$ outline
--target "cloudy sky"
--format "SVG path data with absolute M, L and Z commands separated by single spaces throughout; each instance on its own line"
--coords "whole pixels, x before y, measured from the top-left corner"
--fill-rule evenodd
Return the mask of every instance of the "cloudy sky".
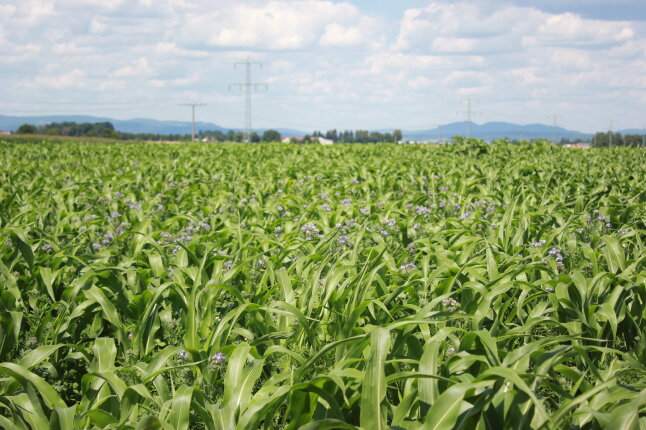
M 641 127 L 646 123 L 646 6 L 643 0 L 506 0 L 440 1 L 418 0 L 236 0 L 1 0 L 0 5 L 0 115 L 87 114 L 121 119 L 142 118 L 190 120 L 190 110 L 177 104 L 195 102 L 208 104 L 197 109 L 197 118 L 227 127 L 244 126 L 244 95 L 228 84 L 245 81 L 244 67 L 234 65 L 248 56 L 263 67 L 253 66 L 253 81 L 269 85 L 253 95 L 253 127 L 289 127 L 306 130 L 337 128 L 389 128 L 422 129 L 460 120 L 466 99 L 472 97 L 475 122 L 501 121 L 551 124 L 556 114 L 560 126 L 590 132 L 602 129 Z

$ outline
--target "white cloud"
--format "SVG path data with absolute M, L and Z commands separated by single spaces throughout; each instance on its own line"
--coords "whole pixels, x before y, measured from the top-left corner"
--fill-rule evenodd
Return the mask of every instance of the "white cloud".
M 69 72 L 57 75 L 42 75 L 37 77 L 34 84 L 40 86 L 57 89 L 61 89 L 77 87 L 84 87 L 86 74 L 83 70 L 75 69 Z
M 272 50 L 296 50 L 311 46 L 318 42 L 323 46 L 351 46 L 369 41 L 371 33 L 374 29 L 374 20 L 363 18 L 357 7 L 348 3 L 336 3 L 329 1 L 304 0 L 306 1 L 272 1 L 259 6 L 239 4 L 232 8 L 226 8 L 208 17 L 193 17 L 192 21 L 196 24 L 206 27 L 207 23 L 216 30 L 208 37 L 207 43 L 212 46 L 224 48 L 246 47 L 261 48 Z
M 57 91 L 74 87 L 73 96 L 89 100 L 113 94 L 128 99 L 159 101 L 159 116 L 176 114 L 163 104 L 168 100 L 206 101 L 214 117 L 208 119 L 226 126 L 241 126 L 244 102 L 241 93 L 227 90 L 229 84 L 244 79 L 244 71 L 232 65 L 249 55 L 265 67 L 252 69 L 254 81 L 269 83 L 269 91 L 254 94 L 254 119 L 273 118 L 266 126 L 290 126 L 311 122 L 313 128 L 410 126 L 455 120 L 461 95 L 477 95 L 486 119 L 517 119 L 556 109 L 573 109 L 569 119 L 584 124 L 605 114 L 613 105 L 618 114 L 635 118 L 646 109 L 646 24 L 635 21 L 592 20 L 563 5 L 549 9 L 567 12 L 548 12 L 540 8 L 552 0 L 533 2 L 486 0 L 471 1 L 423 0 L 396 3 L 389 0 L 238 0 L 4 0 L 0 6 L 0 60 L 4 65 L 2 83 L 7 98 L 58 99 Z M 595 100 L 604 100 L 604 110 Z M 407 9 L 404 4 L 422 5 Z M 134 112 L 119 113 L 126 118 Z
M 630 23 L 616 22 L 612 22 L 584 19 L 577 15 L 570 13 L 549 16 L 538 28 L 536 32 L 536 38 L 538 43 L 551 45 L 572 46 L 602 45 L 617 44 L 632 39 L 635 33 Z
M 437 37 L 432 42 L 431 47 L 433 51 L 441 53 L 465 53 L 472 52 L 477 45 L 478 39 L 447 37 Z
M 535 67 L 529 67 L 513 69 L 509 71 L 509 75 L 513 77 L 520 85 L 527 86 L 534 86 L 545 82 L 546 81 L 543 77 L 539 76 L 540 70 L 538 67 L 534 66 Z
M 138 58 L 134 63 L 127 66 L 121 68 L 111 73 L 110 76 L 114 78 L 137 78 L 148 77 L 152 76 L 154 72 L 147 58 Z

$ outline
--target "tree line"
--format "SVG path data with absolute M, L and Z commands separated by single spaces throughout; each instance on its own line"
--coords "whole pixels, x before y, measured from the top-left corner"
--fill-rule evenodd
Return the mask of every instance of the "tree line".
M 591 143 L 591 147 L 627 146 L 636 147 L 642 146 L 646 147 L 646 135 L 630 134 L 622 135 L 621 133 L 603 132 L 597 132 L 593 137 Z
M 190 134 L 169 134 L 147 133 L 130 133 L 117 131 L 111 122 L 86 123 L 63 122 L 59 123 L 51 123 L 39 126 L 28 124 L 23 124 L 17 129 L 16 134 L 34 134 L 56 136 L 113 138 L 123 140 L 184 141 L 192 139 Z M 244 141 L 244 132 L 230 130 L 225 133 L 216 129 L 216 131 L 201 131 L 196 135 L 196 139 L 220 142 L 240 142 Z M 250 133 L 250 142 L 279 142 L 282 138 L 281 134 L 275 130 L 265 130 L 261 135 L 256 132 Z

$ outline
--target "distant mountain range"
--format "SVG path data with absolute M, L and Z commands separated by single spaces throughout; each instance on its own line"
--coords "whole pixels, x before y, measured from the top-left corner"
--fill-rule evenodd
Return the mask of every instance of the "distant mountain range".
M 91 116 L 69 115 L 32 116 L 28 117 L 8 116 L 0 115 L 0 131 L 16 131 L 21 124 L 43 125 L 53 122 L 62 122 L 69 121 L 79 123 L 111 122 L 117 131 L 132 133 L 175 134 L 191 134 L 192 123 L 188 121 L 163 121 L 151 119 L 139 119 L 121 120 Z M 471 136 L 487 140 L 504 138 L 517 139 L 535 139 L 542 138 L 551 139 L 554 134 L 558 141 L 563 138 L 589 140 L 593 134 L 540 124 L 521 125 L 503 122 L 490 122 L 483 124 L 471 123 Z M 468 132 L 468 122 L 456 122 L 435 128 L 426 130 L 403 130 L 403 138 L 407 140 L 418 141 L 449 139 L 454 136 L 466 136 Z M 196 130 L 206 130 L 227 132 L 230 128 L 225 128 L 213 123 L 205 122 L 196 122 Z M 299 137 L 312 133 L 287 128 L 275 128 L 282 136 Z M 631 129 L 616 131 L 623 134 L 642 134 L 644 130 Z M 266 129 L 258 129 L 257 132 L 262 133 Z M 386 133 L 394 130 L 379 130 Z M 241 129 L 232 129 L 237 132 Z
M 470 132 L 472 137 L 488 140 L 505 138 L 514 139 L 537 139 L 541 138 L 550 139 L 554 137 L 558 140 L 565 138 L 573 140 L 578 139 L 586 140 L 591 138 L 592 134 L 569 130 L 559 127 L 555 128 L 551 126 L 540 124 L 535 124 L 521 125 L 504 122 L 490 122 L 480 125 L 475 123 L 471 123 Z M 454 136 L 467 136 L 469 132 L 469 122 L 454 122 L 434 129 L 424 130 L 405 131 L 403 134 L 405 139 L 418 141 L 423 140 L 429 140 L 448 139 Z

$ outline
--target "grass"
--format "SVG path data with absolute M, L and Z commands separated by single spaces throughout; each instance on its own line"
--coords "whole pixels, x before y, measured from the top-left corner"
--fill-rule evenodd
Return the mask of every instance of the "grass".
M 0 142 L 0 375 L 0 428 L 331 429 L 475 429 L 646 428 L 646 280 L 644 243 L 646 155 L 642 149 L 618 148 L 580 151 L 546 145 L 466 144 L 450 146 L 341 145 L 330 147 L 282 145 L 168 145 L 3 138 Z

